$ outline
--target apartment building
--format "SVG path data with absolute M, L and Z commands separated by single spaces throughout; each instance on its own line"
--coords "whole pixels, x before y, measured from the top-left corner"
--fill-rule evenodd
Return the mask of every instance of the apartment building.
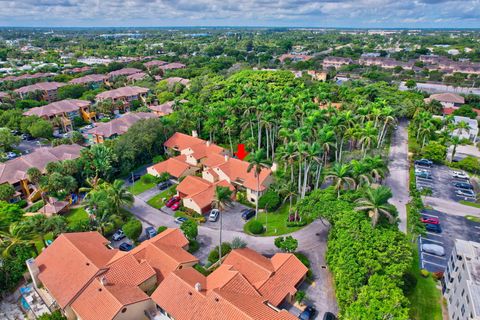
M 338 69 L 345 65 L 349 65 L 354 63 L 354 62 L 351 58 L 335 57 L 332 56 L 324 58 L 323 63 L 323 69 L 327 69 L 332 68 Z
M 68 84 L 65 83 L 53 82 L 42 82 L 31 85 L 25 86 L 18 89 L 14 90 L 14 92 L 19 94 L 23 100 L 29 93 L 41 92 L 41 99 L 50 102 L 57 100 L 58 89 Z
M 456 239 L 451 255 L 449 258 L 442 282 L 443 295 L 447 301 L 449 320 L 480 320 L 480 243 L 471 241 L 467 241 Z
M 73 84 L 77 84 L 81 85 L 90 86 L 94 89 L 96 89 L 100 88 L 102 84 L 103 84 L 108 80 L 108 76 L 100 74 L 89 74 L 91 75 L 86 75 L 82 77 L 76 78 L 71 80 L 69 83 Z

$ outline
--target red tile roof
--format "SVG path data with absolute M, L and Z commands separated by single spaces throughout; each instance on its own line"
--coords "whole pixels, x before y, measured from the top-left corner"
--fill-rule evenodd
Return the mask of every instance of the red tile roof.
M 27 93 L 37 91 L 47 91 L 56 90 L 61 87 L 67 85 L 66 83 L 52 82 L 41 82 L 43 83 L 38 83 L 30 85 L 25 86 L 18 89 L 14 90 L 14 92 L 19 93 Z
M 176 178 L 180 178 L 185 172 L 193 167 L 186 163 L 186 155 L 181 155 L 176 157 L 168 159 L 162 162 L 156 164 L 150 167 L 151 169 L 155 171 L 159 174 L 161 174 L 165 172 Z
M 161 66 L 169 63 L 164 61 L 158 60 L 154 60 L 152 61 L 151 61 L 144 63 L 144 66 L 148 68 L 156 66 Z
M 126 76 L 141 72 L 142 72 L 142 70 L 135 68 L 124 68 L 119 70 L 113 71 L 109 73 L 108 74 L 109 77 Z
M 127 87 L 123 87 L 103 92 L 97 95 L 96 98 L 100 100 L 111 99 L 125 98 L 128 97 L 137 96 L 142 94 L 146 94 L 149 90 L 149 89 L 136 86 L 125 86 Z
M 218 182 L 212 183 L 199 177 L 193 176 L 187 176 L 177 187 L 177 191 L 185 196 L 186 194 L 185 199 L 191 199 L 195 203 L 202 209 L 207 207 L 211 205 L 214 199 L 215 195 L 215 191 L 217 186 L 229 187 L 234 192 L 234 187 L 224 180 Z
M 176 131 L 164 144 L 164 146 L 168 148 L 175 148 L 179 150 L 183 150 L 189 147 L 193 146 L 197 144 L 206 143 L 205 141 L 199 138 L 195 137 L 185 134 L 177 132 Z
M 92 134 L 102 136 L 106 138 L 110 137 L 114 135 L 119 135 L 123 134 L 129 130 L 132 125 L 141 120 L 149 119 L 158 117 L 156 114 L 152 113 L 136 112 L 131 113 L 126 113 L 121 117 L 110 121 L 106 123 L 102 123 L 98 124 L 98 126 L 91 129 L 86 132 L 88 134 Z
M 92 74 L 73 79 L 68 83 L 77 84 L 86 84 L 94 82 L 102 82 L 109 78 L 108 77 L 108 76 L 101 74 Z
M 88 101 L 75 99 L 68 99 L 51 103 L 44 106 L 32 108 L 22 114 L 28 116 L 36 115 L 40 117 L 44 116 L 49 117 L 56 115 L 70 112 L 77 111 L 81 108 L 87 108 L 92 104 Z

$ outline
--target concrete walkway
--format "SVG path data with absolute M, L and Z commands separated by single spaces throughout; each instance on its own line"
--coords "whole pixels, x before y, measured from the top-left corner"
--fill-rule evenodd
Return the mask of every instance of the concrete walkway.
M 395 130 L 391 143 L 389 159 L 389 174 L 384 183 L 391 188 L 393 195 L 390 201 L 397 208 L 399 216 L 399 229 L 406 234 L 407 230 L 407 219 L 406 204 L 410 201 L 409 192 L 409 172 L 408 149 L 408 134 L 407 130 L 408 122 L 404 121 L 399 123 L 397 130 Z
M 320 319 L 324 312 L 328 311 L 338 314 L 338 307 L 336 301 L 332 277 L 329 271 L 326 267 L 325 257 L 326 247 L 329 225 L 320 220 L 316 220 L 306 227 L 292 234 L 299 242 L 298 251 L 304 254 L 309 258 L 314 278 L 314 285 L 309 286 L 306 293 L 309 299 L 316 307 L 319 312 L 318 319 Z M 152 207 L 138 196 L 135 196 L 134 206 L 128 209 L 142 221 L 144 225 L 150 225 L 155 227 L 162 226 L 177 228 L 180 226 L 174 222 L 174 217 L 167 213 Z M 237 231 L 224 229 L 222 235 L 222 241 L 226 242 L 230 242 L 237 237 L 243 239 L 249 247 L 265 255 L 272 255 L 279 251 L 274 244 L 275 237 L 256 237 Z M 219 244 L 219 230 L 202 225 L 200 225 L 197 239 L 201 245 L 200 250 L 194 254 L 200 261 L 205 262 L 209 253 L 215 246 Z
M 451 215 L 462 216 L 471 215 L 476 216 L 480 218 L 480 208 L 473 207 L 464 205 L 460 203 L 450 200 L 443 199 L 431 197 L 424 197 L 424 203 L 426 206 L 430 206 L 434 209 Z

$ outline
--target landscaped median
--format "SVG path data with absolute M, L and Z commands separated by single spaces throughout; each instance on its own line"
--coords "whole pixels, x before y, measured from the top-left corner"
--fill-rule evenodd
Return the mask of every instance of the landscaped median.
M 132 194 L 137 195 L 142 193 L 156 186 L 157 182 L 157 178 L 149 174 L 146 174 L 139 179 L 139 180 L 134 182 L 128 189 Z
M 161 209 L 165 205 L 165 201 L 164 200 L 169 198 L 176 194 L 176 185 L 173 186 L 165 190 L 148 200 L 147 203 L 151 206 L 157 209 Z
M 263 232 L 255 235 L 262 236 L 275 236 L 287 234 L 294 232 L 299 230 L 308 224 L 308 222 L 302 223 L 298 223 L 297 227 L 292 225 L 296 223 L 288 223 L 289 215 L 289 205 L 284 205 L 276 211 L 267 213 L 263 212 L 259 213 L 257 218 L 254 217 L 250 220 L 244 225 L 244 232 L 253 236 L 254 232 L 251 232 L 252 224 L 256 224 L 255 220 L 259 222 L 263 225 Z M 298 226 L 302 224 L 302 226 Z

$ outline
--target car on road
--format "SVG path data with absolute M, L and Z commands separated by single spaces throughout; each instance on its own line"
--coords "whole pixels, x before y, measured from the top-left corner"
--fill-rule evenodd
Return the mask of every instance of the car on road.
M 130 175 L 128 179 L 129 182 L 132 183 L 133 183 L 141 178 L 141 175 L 137 174 L 132 174 L 134 175 Z
M 418 171 L 418 172 L 416 171 L 415 173 L 416 177 L 427 179 L 432 179 L 431 173 L 427 171 Z
M 168 200 L 167 201 L 165 205 L 168 207 L 170 207 L 175 203 L 179 202 L 180 201 L 180 197 L 176 196 L 174 196 Z
M 126 237 L 126 235 L 124 233 L 122 229 L 117 230 L 114 234 L 113 233 L 112 240 L 117 241 L 118 241 Z
M 31 141 L 35 139 L 33 136 L 27 133 L 25 133 L 21 135 L 21 139 L 24 140 Z
M 418 159 L 420 160 L 415 160 L 414 164 L 417 165 L 430 167 L 434 164 L 433 163 L 431 160 L 425 159 Z
M 469 179 L 469 177 L 465 172 L 461 171 L 452 171 L 452 176 L 453 178 L 462 179 Z
M 133 247 L 133 245 L 126 242 L 125 242 L 121 244 L 120 243 L 119 250 L 122 251 L 130 251 Z
M 435 232 L 437 233 L 441 233 L 442 230 L 441 229 L 440 224 L 432 224 L 428 223 L 424 225 L 426 226 L 425 227 L 427 231 Z
M 422 223 L 431 224 L 439 224 L 440 222 L 438 218 L 434 217 L 430 217 L 422 216 L 420 219 Z
M 423 244 L 422 247 L 422 251 L 425 252 L 435 255 L 440 256 L 444 256 L 445 254 L 445 250 L 442 246 L 434 244 Z
M 218 220 L 220 212 L 218 209 L 215 209 L 211 210 L 211 211 L 209 215 L 208 220 L 208 221 L 212 222 L 216 222 Z
M 456 189 L 455 192 L 456 195 L 462 197 L 469 197 L 476 198 L 476 195 L 474 191 L 469 189 Z
M 473 190 L 473 186 L 469 183 L 465 182 L 455 182 L 453 185 L 457 188 L 462 189 L 466 189 Z
M 244 209 L 246 210 L 242 210 L 242 216 L 241 214 L 242 219 L 247 220 L 248 220 L 255 216 L 255 209 Z
M 329 312 L 325 312 L 324 317 L 323 315 L 323 320 L 335 320 L 337 319 L 335 315 L 333 313 Z
M 181 202 L 179 201 L 171 205 L 170 209 L 174 211 L 178 210 L 180 208 Z
M 308 320 L 313 319 L 316 313 L 316 310 L 314 306 L 309 305 L 303 310 L 305 311 L 301 312 L 298 318 L 302 320 Z
M 188 220 L 186 217 L 178 217 L 173 221 L 178 224 L 182 224 L 184 222 Z
M 156 236 L 157 234 L 156 230 L 152 227 L 147 227 L 145 230 L 146 235 L 148 239 L 150 239 Z
M 168 180 L 161 182 L 157 184 L 157 188 L 160 190 L 164 190 L 171 186 L 172 184 L 173 183 L 169 180 Z

